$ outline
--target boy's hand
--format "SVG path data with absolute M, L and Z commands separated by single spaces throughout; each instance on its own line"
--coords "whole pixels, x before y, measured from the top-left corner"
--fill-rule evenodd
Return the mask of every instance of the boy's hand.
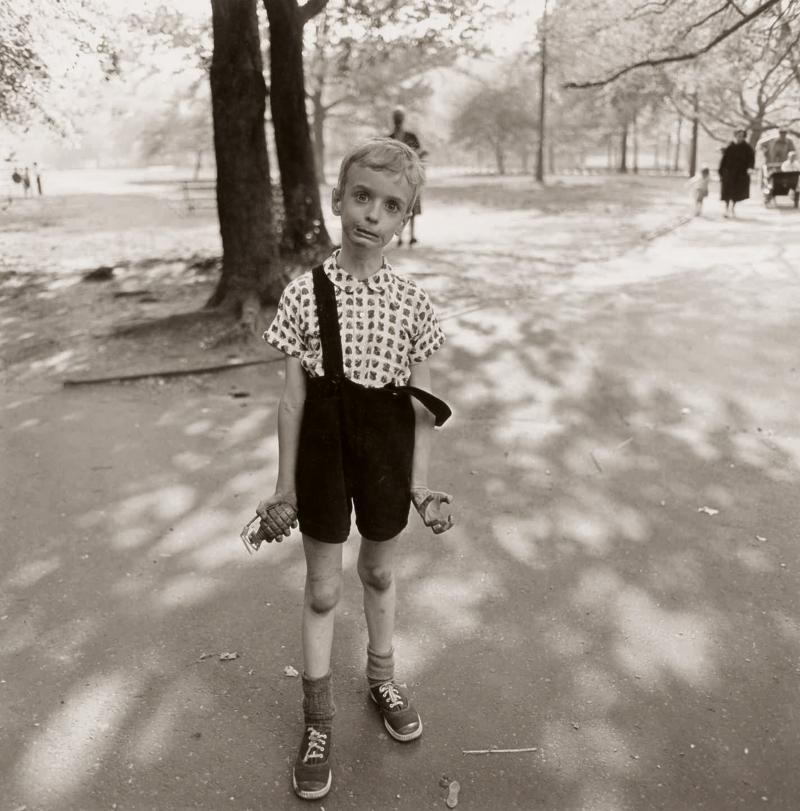
M 276 493 L 272 497 L 262 500 L 256 508 L 256 513 L 261 519 L 266 534 L 271 533 L 269 540 L 276 540 L 280 541 L 291 534 L 291 530 L 297 526 L 297 504 L 296 493 Z
M 271 497 L 260 501 L 256 510 L 256 517 L 247 524 L 243 529 L 240 536 L 248 551 L 259 548 L 261 542 L 281 541 L 290 535 L 293 528 L 297 526 L 297 508 L 296 497 L 294 493 L 277 493 Z
M 433 491 L 426 487 L 411 487 L 411 496 L 414 506 L 422 519 L 425 526 L 430 527 L 435 534 L 440 534 L 450 529 L 454 524 L 452 513 L 446 505 L 452 504 L 453 499 L 452 495 L 439 491 Z

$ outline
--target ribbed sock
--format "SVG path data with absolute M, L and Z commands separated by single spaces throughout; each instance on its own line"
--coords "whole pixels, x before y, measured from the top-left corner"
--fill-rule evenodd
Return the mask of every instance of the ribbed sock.
M 395 672 L 394 653 L 394 648 L 392 648 L 386 653 L 380 653 L 373 651 L 368 645 L 367 650 L 367 660 L 366 673 L 368 681 L 371 687 L 394 679 Z
M 302 674 L 304 724 L 309 725 L 316 725 L 331 726 L 336 710 L 332 693 L 332 675 L 330 671 L 327 675 L 317 678 L 310 678 Z

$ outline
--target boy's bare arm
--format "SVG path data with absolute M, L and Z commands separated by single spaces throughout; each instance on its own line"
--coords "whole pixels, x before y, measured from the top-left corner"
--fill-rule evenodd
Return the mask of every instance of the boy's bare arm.
M 287 356 L 285 364 L 285 376 L 284 389 L 279 403 L 278 414 L 278 434 L 279 450 L 278 473 L 274 494 L 260 502 L 256 510 L 257 515 L 261 518 L 266 530 L 272 533 L 274 538 L 288 536 L 296 522 L 297 501 L 295 480 L 300 430 L 306 394 L 305 374 L 298 359 Z
M 454 522 L 449 505 L 453 499 L 451 495 L 440 491 L 431 490 L 428 484 L 428 473 L 434 425 L 434 417 L 417 399 L 412 399 L 415 415 L 415 434 L 412 473 L 411 488 L 412 500 L 425 525 L 431 528 L 435 534 L 439 534 L 451 528 Z M 412 366 L 410 385 L 429 391 L 431 390 L 431 373 L 427 362 Z

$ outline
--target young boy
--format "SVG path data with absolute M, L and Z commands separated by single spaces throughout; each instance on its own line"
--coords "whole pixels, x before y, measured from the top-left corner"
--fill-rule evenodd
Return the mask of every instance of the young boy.
M 411 502 L 435 534 L 452 527 L 451 495 L 429 489 L 427 479 L 432 429 L 450 415 L 449 407 L 429 393 L 431 376 L 427 360 L 445 340 L 426 293 L 413 282 L 394 273 L 381 252 L 406 223 L 425 177 L 420 159 L 409 146 L 388 138 L 375 138 L 355 148 L 345 156 L 332 197 L 332 212 L 341 219 L 341 247 L 319 267 L 288 284 L 264 340 L 285 353 L 285 384 L 278 411 L 279 462 L 275 494 L 259 503 L 260 535 L 245 528 L 242 538 L 256 547 L 260 538 L 282 541 L 299 519 L 306 562 L 306 579 L 302 620 L 304 733 L 293 771 L 293 789 L 303 799 L 320 799 L 331 786 L 332 727 L 335 710 L 331 686 L 331 658 L 335 610 L 340 596 L 342 576 L 342 545 L 349 535 L 351 505 L 361 537 L 358 561 L 368 635 L 366 672 L 369 692 L 390 735 L 401 742 L 417 739 L 423 726 L 405 687 L 395 680 L 393 639 L 396 595 L 393 571 L 398 539 L 407 522 Z
M 694 204 L 694 216 L 700 216 L 702 212 L 703 201 L 709 194 L 710 172 L 709 167 L 702 167 L 699 175 L 695 175 L 690 179 L 689 183 L 692 193 L 692 197 Z

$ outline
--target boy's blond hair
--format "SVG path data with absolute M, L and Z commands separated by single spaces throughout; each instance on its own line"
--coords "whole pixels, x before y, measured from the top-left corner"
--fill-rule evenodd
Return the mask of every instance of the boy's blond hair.
M 402 175 L 412 188 L 412 196 L 407 208 L 410 212 L 425 181 L 425 171 L 421 160 L 414 150 L 402 142 L 389 137 L 374 137 L 350 149 L 342 159 L 336 189 L 338 195 L 343 196 L 348 171 L 354 164 L 377 171 Z

